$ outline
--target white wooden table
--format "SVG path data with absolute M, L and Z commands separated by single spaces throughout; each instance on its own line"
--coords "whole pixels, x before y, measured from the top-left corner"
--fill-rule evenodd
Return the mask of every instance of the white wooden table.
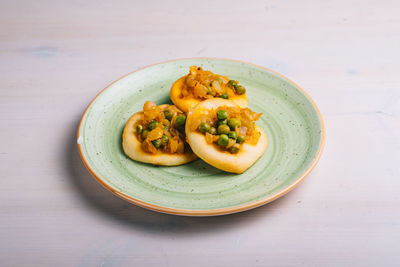
M 290 266 L 400 266 L 400 26 L 400 1 L 348 1 L 123 1 L 3 1 L 0 7 L 0 266 Z M 281 199 L 255 210 L 234 215 L 209 218 L 180 217 L 160 214 L 142 209 L 121 200 L 102 188 L 87 172 L 78 156 L 75 135 L 79 120 L 86 106 L 97 93 L 115 79 L 142 66 L 177 58 L 202 56 L 232 58 L 255 63 L 278 71 L 301 85 L 315 100 L 323 113 L 327 130 L 327 143 L 321 160 L 311 175 L 297 188 Z

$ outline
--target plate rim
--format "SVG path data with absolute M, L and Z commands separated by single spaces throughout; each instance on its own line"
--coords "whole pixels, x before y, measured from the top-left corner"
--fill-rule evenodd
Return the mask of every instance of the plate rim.
M 320 159 L 324 148 L 326 135 L 324 120 L 320 111 L 314 100 L 311 97 L 306 91 L 294 82 L 285 76 L 273 70 L 256 64 L 240 60 L 214 57 L 193 57 L 191 58 L 179 58 L 165 61 L 145 66 L 128 73 L 115 80 L 98 93 L 87 106 L 80 120 L 77 133 L 77 144 L 81 160 L 82 160 L 85 166 L 93 177 L 98 182 L 105 188 L 121 198 L 140 207 L 159 212 L 168 214 L 190 216 L 213 216 L 231 214 L 253 209 L 273 201 L 286 194 L 299 184 L 313 170 Z M 317 112 L 321 125 L 322 134 L 318 151 L 312 162 L 304 172 L 291 183 L 279 191 L 274 194 L 264 198 L 244 204 L 234 206 L 225 208 L 198 210 L 183 209 L 171 208 L 153 204 L 135 198 L 121 192 L 109 185 L 91 168 L 84 155 L 80 141 L 82 124 L 87 115 L 88 111 L 98 97 L 114 84 L 128 76 L 137 72 L 157 65 L 180 61 L 184 60 L 218 60 L 235 62 L 250 65 L 270 72 L 284 79 L 296 87 L 300 92 L 304 94 L 314 107 Z

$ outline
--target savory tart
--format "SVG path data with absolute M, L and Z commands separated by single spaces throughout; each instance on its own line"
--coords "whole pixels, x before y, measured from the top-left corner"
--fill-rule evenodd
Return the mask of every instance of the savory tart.
M 267 146 L 267 137 L 262 128 L 256 125 L 255 121 L 259 119 L 262 114 L 254 112 L 247 108 L 242 108 L 231 101 L 219 98 L 214 98 L 202 102 L 188 112 L 186 124 L 186 133 L 187 139 L 194 153 L 209 164 L 215 167 L 228 172 L 239 173 L 243 172 L 256 162 L 256 161 L 263 153 Z
M 197 158 L 185 141 L 185 129 L 186 117 L 184 113 L 175 106 L 166 104 L 157 106 L 155 103 L 147 101 L 143 107 L 143 111 L 138 112 L 129 118 L 125 126 L 123 133 L 123 140 L 122 144 L 125 154 L 134 160 L 151 164 L 171 166 L 184 164 Z
M 232 80 L 224 76 L 215 74 L 209 71 L 204 70 L 200 67 L 192 66 L 190 68 L 189 74 L 178 79 L 172 86 L 170 92 L 170 97 L 173 103 L 179 108 L 185 112 L 188 112 L 190 108 L 195 106 L 202 101 L 209 99 L 217 98 L 228 99 L 243 108 L 247 107 L 247 103 L 246 90 L 238 81 Z

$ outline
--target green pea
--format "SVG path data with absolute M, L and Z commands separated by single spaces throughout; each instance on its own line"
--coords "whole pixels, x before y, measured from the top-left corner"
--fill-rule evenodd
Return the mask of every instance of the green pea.
M 158 122 L 154 120 L 150 122 L 148 126 L 148 129 L 151 130 L 152 130 L 158 127 Z
M 214 135 L 218 132 L 217 131 L 215 127 L 210 127 L 210 129 L 209 133 L 213 135 Z
M 240 127 L 241 126 L 241 122 L 240 119 L 236 118 L 232 118 L 228 120 L 228 124 L 231 128 L 233 131 L 236 127 Z
M 220 125 L 226 125 L 227 123 L 227 119 L 223 119 L 225 120 L 219 120 L 217 123 L 217 127 Z
M 240 151 L 240 147 L 235 145 L 231 147 L 230 146 L 229 151 L 234 154 L 235 154 L 239 152 Z
M 237 138 L 236 142 L 240 144 L 244 143 L 246 139 L 245 136 L 241 135 L 240 134 Z
M 204 122 L 200 124 L 199 129 L 200 132 L 205 133 L 210 131 L 210 125 L 208 123 Z
M 137 134 L 141 134 L 143 131 L 143 126 L 139 124 L 136 126 L 136 128 Z
M 229 139 L 227 135 L 225 134 L 221 134 L 218 139 L 217 143 L 219 144 L 217 145 L 224 146 L 228 145 L 229 141 Z
M 168 119 L 164 119 L 163 122 L 164 127 L 165 126 L 169 126 L 170 125 L 170 121 Z
M 167 135 L 163 135 L 161 139 L 163 144 L 167 144 L 169 141 L 169 137 Z
M 174 114 L 175 113 L 170 110 L 165 110 L 164 113 L 164 115 L 167 120 L 171 120 Z
M 237 81 L 231 80 L 228 82 L 228 85 L 235 89 L 237 85 Z
M 182 126 L 185 124 L 186 118 L 184 115 L 180 115 L 178 116 L 177 117 L 175 122 L 177 124 L 175 125 Z
M 161 146 L 162 142 L 161 138 L 151 141 L 154 146 L 154 147 L 159 148 Z
M 217 112 L 217 116 L 219 120 L 222 120 L 227 119 L 228 115 L 227 111 L 223 110 L 218 110 Z
M 225 125 L 220 125 L 217 130 L 218 134 L 227 134 L 231 131 L 230 130 L 229 126 Z
M 145 139 L 146 139 L 147 136 L 149 132 L 148 130 L 143 130 L 142 134 L 142 138 Z
M 228 137 L 234 140 L 238 139 L 237 138 L 237 136 L 236 132 L 232 131 L 230 133 L 229 131 Z
M 236 88 L 236 92 L 238 95 L 242 95 L 246 93 L 246 91 L 245 87 L 244 87 L 240 85 L 239 84 Z
M 225 93 L 220 96 L 220 97 L 224 99 L 229 99 L 229 96 Z

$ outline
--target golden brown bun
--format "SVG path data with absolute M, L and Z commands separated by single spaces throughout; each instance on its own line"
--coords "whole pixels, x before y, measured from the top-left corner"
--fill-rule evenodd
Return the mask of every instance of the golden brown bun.
M 125 154 L 134 160 L 146 163 L 150 163 L 156 165 L 172 166 L 185 164 L 197 158 L 197 156 L 192 152 L 188 152 L 184 154 L 174 154 L 162 153 L 152 154 L 145 151 L 141 148 L 141 144 L 137 138 L 136 135 L 135 123 L 143 117 L 143 112 L 139 112 L 131 116 L 127 122 L 124 129 L 123 134 L 123 140 L 122 144 Z
M 174 83 L 171 88 L 170 93 L 170 97 L 173 103 L 180 109 L 185 112 L 188 112 L 190 108 L 194 107 L 202 101 L 196 98 L 190 97 L 181 98 L 181 90 L 184 84 L 186 77 L 187 76 L 183 76 Z M 235 95 L 235 96 L 228 99 L 232 101 L 236 104 L 243 108 L 247 107 L 247 103 L 248 103 L 246 94 L 242 94 L 244 95 Z
M 227 151 L 221 151 L 213 144 L 207 143 L 204 135 L 197 131 L 190 131 L 192 120 L 193 113 L 201 109 L 216 109 L 220 106 L 236 106 L 232 101 L 219 98 L 214 98 L 202 102 L 189 111 L 186 122 L 186 133 L 187 139 L 194 153 L 206 162 L 215 167 L 228 172 L 238 173 L 242 173 L 256 162 L 256 161 L 264 152 L 267 146 L 267 137 L 262 128 L 258 126 L 255 127 L 261 134 L 257 144 L 253 145 L 244 142 L 238 154 L 233 154 Z

